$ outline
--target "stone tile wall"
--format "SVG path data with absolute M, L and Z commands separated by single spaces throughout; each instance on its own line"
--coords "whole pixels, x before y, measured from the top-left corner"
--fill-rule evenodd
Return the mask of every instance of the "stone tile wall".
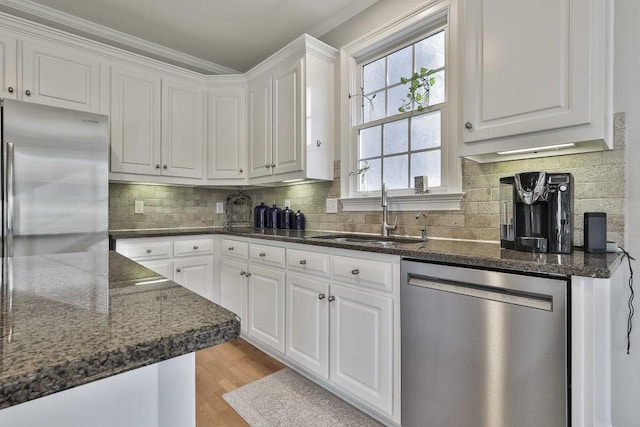
M 614 150 L 600 152 L 481 164 L 463 160 L 463 190 L 465 194 L 461 211 L 442 211 L 426 212 L 416 219 L 417 212 L 398 212 L 398 227 L 397 234 L 419 236 L 422 228 L 428 228 L 428 236 L 435 237 L 480 240 L 499 240 L 499 202 L 498 181 L 500 177 L 524 171 L 568 172 L 573 174 L 576 186 L 574 196 L 574 239 L 576 246 L 583 243 L 582 225 L 584 212 L 606 212 L 608 219 L 608 239 L 624 244 L 625 193 L 626 189 L 626 119 L 624 113 L 616 113 L 615 118 Z M 191 226 L 215 226 L 225 224 L 225 214 L 215 214 L 215 202 L 225 200 L 232 191 L 198 188 L 110 184 L 110 228 L 145 228 Z M 340 204 L 338 214 L 325 214 L 325 202 L 327 198 L 340 198 L 339 162 L 335 163 L 334 182 L 309 183 L 272 188 L 253 189 L 248 191 L 254 205 L 262 201 L 269 205 L 275 203 L 282 208 L 285 199 L 290 199 L 294 210 L 300 210 L 305 214 L 307 229 L 373 233 L 380 233 L 381 212 L 342 212 Z M 134 203 L 136 199 L 145 201 L 145 214 L 134 215 Z

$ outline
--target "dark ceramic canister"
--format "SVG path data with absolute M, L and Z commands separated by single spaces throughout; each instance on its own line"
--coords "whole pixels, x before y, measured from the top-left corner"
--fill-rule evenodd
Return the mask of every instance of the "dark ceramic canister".
M 265 228 L 266 224 L 266 220 L 268 208 L 262 201 L 259 205 L 254 208 L 254 228 Z
M 278 219 L 281 209 L 274 204 L 271 208 L 268 209 L 267 214 L 267 218 L 265 227 L 268 228 L 277 228 L 278 226 Z
M 290 207 L 285 207 L 285 209 L 281 211 L 279 217 L 278 228 L 285 229 L 291 229 L 293 224 L 292 217 L 293 212 L 288 208 Z
M 299 210 L 298 210 L 294 216 L 294 221 L 293 228 L 296 230 L 304 230 L 305 228 L 305 218 L 303 213 Z

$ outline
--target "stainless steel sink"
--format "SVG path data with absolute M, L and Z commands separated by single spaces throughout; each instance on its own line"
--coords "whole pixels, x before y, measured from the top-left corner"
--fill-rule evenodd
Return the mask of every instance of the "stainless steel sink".
M 310 239 L 316 239 L 336 242 L 364 244 L 386 247 L 393 247 L 398 244 L 407 243 L 416 243 L 420 242 L 419 239 L 399 237 L 384 237 L 361 235 L 321 235 L 317 236 L 311 236 Z

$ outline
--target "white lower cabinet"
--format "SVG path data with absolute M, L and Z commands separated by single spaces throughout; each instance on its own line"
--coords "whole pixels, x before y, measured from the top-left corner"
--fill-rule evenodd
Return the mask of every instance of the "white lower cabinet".
M 175 271 L 174 276 L 174 281 L 195 293 L 208 299 L 212 299 L 213 285 L 213 257 L 209 256 L 198 256 L 194 257 L 186 257 L 174 260 Z
M 163 260 L 141 261 L 137 261 L 138 263 L 151 270 L 171 280 L 174 278 L 173 261 L 170 259 L 165 259 Z
M 220 297 L 219 304 L 238 315 L 241 319 L 241 329 L 243 333 L 248 333 L 247 324 L 247 315 L 248 311 L 246 306 L 248 299 L 247 267 L 247 262 L 233 259 L 225 256 L 221 258 L 220 271 Z
M 251 336 L 284 354 L 285 348 L 284 316 L 285 298 L 285 274 L 283 270 L 259 266 L 250 263 L 248 303 L 248 331 Z

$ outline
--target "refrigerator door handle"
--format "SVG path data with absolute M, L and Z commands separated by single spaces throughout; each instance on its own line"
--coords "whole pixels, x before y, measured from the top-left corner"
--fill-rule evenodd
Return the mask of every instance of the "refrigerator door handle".
M 3 256 L 8 257 L 13 257 L 13 231 L 14 226 L 13 222 L 14 216 L 14 144 L 10 142 L 7 142 L 4 147 L 4 152 L 3 154 L 6 174 L 6 178 L 4 182 L 5 187 L 3 190 L 5 197 L 5 208 L 3 222 Z

